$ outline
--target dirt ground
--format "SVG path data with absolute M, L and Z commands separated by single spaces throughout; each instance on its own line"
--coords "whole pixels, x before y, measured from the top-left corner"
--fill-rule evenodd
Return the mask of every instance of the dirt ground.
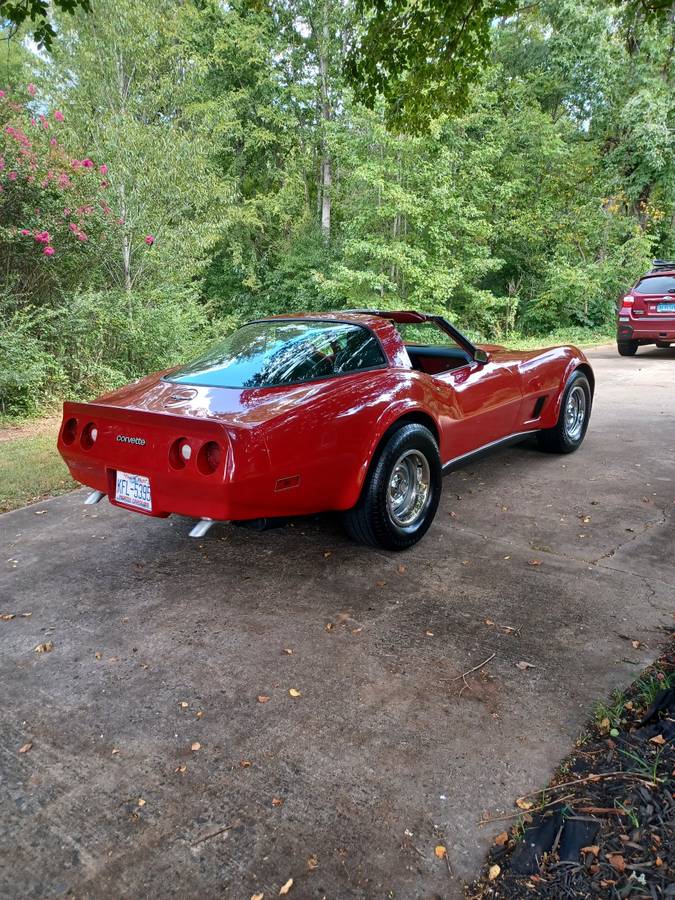
M 586 442 L 580 452 L 565 458 L 541 454 L 528 444 L 499 453 L 447 477 L 436 523 L 421 545 L 396 556 L 352 545 L 329 515 L 263 534 L 217 526 L 201 541 L 188 540 L 186 519 L 151 520 L 103 504 L 84 508 L 82 491 L 0 516 L 0 616 L 0 661 L 0 895 L 4 897 L 274 897 L 291 877 L 291 898 L 461 897 L 463 881 L 475 876 L 501 823 L 480 827 L 481 816 L 513 811 L 514 798 L 546 782 L 560 759 L 568 753 L 595 700 L 626 684 L 657 655 L 662 625 L 672 625 L 675 611 L 672 516 L 675 500 L 675 405 L 673 401 L 673 351 L 641 350 L 636 358 L 622 359 L 609 347 L 589 352 L 597 375 L 596 403 Z M 447 861 L 434 853 L 437 845 L 447 846 Z

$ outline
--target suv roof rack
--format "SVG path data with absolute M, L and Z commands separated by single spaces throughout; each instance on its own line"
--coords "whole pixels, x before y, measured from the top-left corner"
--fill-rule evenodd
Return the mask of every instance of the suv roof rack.
M 675 260 L 661 259 L 653 259 L 651 272 L 656 272 L 666 270 L 675 270 Z

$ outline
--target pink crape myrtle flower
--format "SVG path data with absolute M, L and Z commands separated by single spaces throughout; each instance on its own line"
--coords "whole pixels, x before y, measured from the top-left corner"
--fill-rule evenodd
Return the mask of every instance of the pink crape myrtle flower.
M 84 168 L 88 168 L 89 169 L 94 167 L 94 164 L 92 160 L 88 158 L 82 160 L 81 164 Z
M 56 138 L 51 138 L 50 140 L 50 144 L 52 147 L 56 147 L 58 144 L 58 142 Z
M 58 122 L 63 122 L 65 118 L 63 114 L 60 110 L 56 110 L 54 113 L 54 119 Z
M 28 93 L 31 97 L 34 97 L 36 93 L 36 87 L 33 83 L 29 83 L 26 88 Z
M 16 181 L 18 174 L 16 171 L 10 171 L 8 174 L 8 179 L 11 181 Z
M 77 234 L 78 241 L 84 242 L 88 241 L 88 235 L 81 231 Z
M 106 164 L 103 164 L 99 166 L 99 171 L 101 175 L 106 175 L 108 172 L 108 168 Z
M 154 235 L 150 234 L 146 236 L 144 240 L 146 245 L 151 246 L 154 244 L 155 240 Z
M 43 231 L 35 233 L 35 238 L 36 242 L 45 244 L 49 244 L 51 241 L 51 237 L 48 231 Z
M 44 255 L 45 255 L 49 257 L 53 256 L 55 253 L 54 247 L 50 246 L 46 246 L 43 251 Z
M 20 230 L 22 231 L 20 232 L 22 236 L 29 236 L 31 235 L 31 231 L 28 229 L 25 228 Z
M 77 234 L 79 230 L 79 228 L 77 224 L 73 222 L 71 222 L 68 227 L 73 233 Z
M 0 99 L 4 97 L 5 97 L 5 92 L 4 90 L 0 90 Z
M 4 169 L 5 167 L 5 162 L 4 157 L 0 157 L 0 171 Z

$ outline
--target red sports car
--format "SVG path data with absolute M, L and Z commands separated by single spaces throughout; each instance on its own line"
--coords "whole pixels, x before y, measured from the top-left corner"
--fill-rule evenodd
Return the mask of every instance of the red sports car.
M 654 259 L 651 271 L 637 281 L 634 287 L 622 299 L 619 305 L 617 329 L 617 346 L 619 354 L 623 356 L 634 356 L 639 346 L 653 344 L 660 348 L 668 348 L 675 340 L 675 260 Z
M 95 489 L 86 502 L 94 503 L 106 495 L 114 505 L 161 518 L 175 513 L 200 519 L 190 534 L 201 537 L 213 522 L 258 522 L 336 509 L 342 513 L 349 534 L 360 542 L 402 551 L 420 540 L 431 524 L 440 500 L 442 473 L 480 453 L 536 435 L 543 450 L 569 454 L 582 444 L 589 420 L 594 386 L 593 372 L 584 354 L 572 346 L 518 352 L 491 345 L 476 346 L 442 317 L 413 312 L 357 311 L 287 315 L 248 322 L 190 364 L 153 375 L 88 403 L 66 403 L 57 446 L 75 479 Z

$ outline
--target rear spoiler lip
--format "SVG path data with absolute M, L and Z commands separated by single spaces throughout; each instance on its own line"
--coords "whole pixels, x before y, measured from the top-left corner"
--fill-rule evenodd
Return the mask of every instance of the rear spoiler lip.
M 177 427 L 180 432 L 188 421 L 191 429 L 213 432 L 214 427 L 226 433 L 231 429 L 242 429 L 251 427 L 239 423 L 231 424 L 223 421 L 219 418 L 177 414 L 160 410 L 149 410 L 141 407 L 129 406 L 118 406 L 105 404 L 67 401 L 63 405 L 63 419 L 70 415 L 88 415 L 92 418 L 100 417 L 110 419 L 123 424 L 127 422 L 134 425 L 142 425 L 144 421 L 149 419 L 157 422 L 160 418 L 163 423 Z

